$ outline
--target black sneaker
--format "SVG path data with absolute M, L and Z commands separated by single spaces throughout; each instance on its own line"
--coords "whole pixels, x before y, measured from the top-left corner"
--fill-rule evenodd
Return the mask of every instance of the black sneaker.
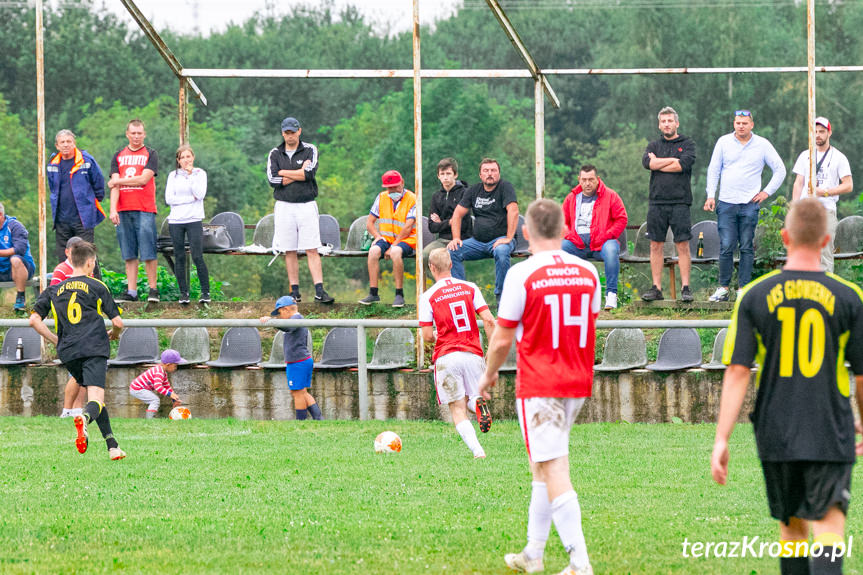
M 117 301 L 124 301 L 131 302 L 138 301 L 138 297 L 137 296 L 133 296 L 130 292 L 127 291 L 114 299 Z
M 650 290 L 641 295 L 642 300 L 648 302 L 662 300 L 664 299 L 663 295 L 660 289 L 653 285 Z
M 204 304 L 208 304 L 211 302 L 211 298 L 209 293 L 202 293 L 199 299 L 199 303 Z
M 371 305 L 380 301 L 380 297 L 378 295 L 374 295 L 368 294 L 365 298 L 358 300 L 358 303 L 365 305 Z
M 689 286 L 683 286 L 681 292 L 680 300 L 683 302 L 693 302 L 694 298 L 690 290 Z
M 178 303 L 182 305 L 186 305 L 190 304 L 190 298 L 188 294 L 181 294 L 179 298 Z
M 319 303 L 326 304 L 333 304 L 335 300 L 332 296 L 330 296 L 327 292 L 322 290 L 321 294 L 314 297 L 315 301 Z
M 155 289 L 151 288 L 150 287 L 148 296 L 147 301 L 151 303 L 159 303 L 160 301 L 160 295 L 158 289 Z
M 293 298 L 296 303 L 301 303 L 302 299 L 301 293 L 297 292 L 296 293 L 292 292 L 293 293 L 288 294 Z

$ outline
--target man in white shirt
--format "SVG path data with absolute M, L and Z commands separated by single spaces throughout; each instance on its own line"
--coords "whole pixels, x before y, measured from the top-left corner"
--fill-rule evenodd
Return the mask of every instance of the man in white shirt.
M 716 143 L 708 169 L 705 211 L 716 211 L 720 238 L 719 287 L 709 299 L 713 301 L 729 301 L 734 252 L 739 244 L 740 258 L 738 272 L 738 285 L 740 289 L 750 282 L 754 260 L 754 236 L 759 217 L 760 204 L 778 189 L 785 177 L 786 170 L 776 150 L 768 140 L 753 133 L 754 121 L 750 110 L 736 110 L 733 123 L 734 131 L 719 138 Z M 765 165 L 772 169 L 772 177 L 765 187 L 761 189 L 761 176 Z M 715 199 L 718 185 L 719 191 L 718 204 Z
M 853 191 L 853 184 L 850 165 L 846 156 L 830 144 L 832 133 L 831 123 L 824 117 L 817 117 L 815 121 L 816 127 L 815 134 L 816 152 L 815 156 L 816 170 L 816 182 L 814 193 L 827 211 L 829 242 L 821 251 L 821 263 L 826 272 L 834 272 L 834 241 L 838 225 L 837 208 L 839 196 Z M 799 155 L 792 170 L 796 177 L 793 187 L 792 200 L 796 200 L 809 194 L 809 149 Z

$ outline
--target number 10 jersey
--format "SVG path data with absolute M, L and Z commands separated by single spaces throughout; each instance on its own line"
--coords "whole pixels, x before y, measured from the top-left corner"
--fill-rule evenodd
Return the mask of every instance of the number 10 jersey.
M 834 275 L 821 271 L 773 271 L 750 283 L 738 297 L 723 349 L 723 363 L 751 366 L 754 360 L 758 364 L 756 405 L 751 413 L 760 460 L 773 462 L 808 461 L 855 462 L 853 411 L 850 404 L 850 377 L 845 365 L 846 358 L 855 374 L 863 374 L 863 293 L 860 288 Z
M 102 314 L 111 319 L 119 315 L 119 310 L 110 292 L 104 283 L 91 277 L 74 276 L 42 292 L 36 302 L 34 312 L 44 319 L 50 312 L 55 322 L 55 330 L 58 336 L 57 352 L 59 359 L 65 363 L 77 359 L 88 357 L 110 357 L 110 344 Z
M 601 285 L 596 269 L 591 263 L 560 250 L 541 252 L 512 267 L 506 276 L 498 310 L 498 325 L 516 329 L 517 354 L 516 398 L 542 397 L 563 398 L 589 397 L 592 391 L 595 339 L 595 321 L 601 306 Z

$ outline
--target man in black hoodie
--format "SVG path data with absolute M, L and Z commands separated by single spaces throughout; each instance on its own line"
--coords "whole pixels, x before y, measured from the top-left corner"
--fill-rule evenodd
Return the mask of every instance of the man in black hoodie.
M 296 302 L 300 302 L 298 250 L 305 250 L 316 293 L 314 300 L 319 303 L 332 304 L 335 300 L 324 290 L 321 260 L 317 249 L 321 247 L 318 206 L 315 200 L 318 194 L 316 175 L 318 164 L 318 152 L 315 146 L 301 140 L 302 131 L 299 123 L 294 117 L 286 117 L 281 124 L 283 142 L 271 150 L 267 164 L 268 182 L 274 190 L 273 194 L 275 200 L 273 249 L 284 253 L 287 272 L 291 286 L 291 295 Z
M 663 262 L 663 245 L 670 226 L 678 254 L 682 287 L 680 300 L 686 302 L 694 301 L 689 286 L 691 263 L 689 244 L 691 236 L 691 223 L 690 208 L 692 203 L 691 182 L 691 172 L 696 156 L 696 146 L 692 139 L 678 134 L 679 120 L 677 112 L 672 107 L 665 107 L 658 112 L 659 127 L 662 137 L 648 144 L 643 157 L 643 167 L 651 171 L 649 189 L 649 205 L 647 219 L 647 231 L 651 241 L 650 258 L 653 287 L 642 295 L 644 301 L 662 300 L 661 281 Z
M 429 256 L 432 250 L 438 248 L 446 248 L 453 236 L 450 225 L 450 220 L 454 211 L 467 187 L 465 182 L 458 180 L 458 164 L 454 158 L 444 158 L 437 164 L 437 173 L 442 187 L 432 195 L 428 225 L 429 231 L 438 235 L 436 239 L 423 248 L 423 256 L 424 264 L 427 265 Z M 472 219 L 463 217 L 461 224 L 461 237 L 465 239 L 472 236 Z

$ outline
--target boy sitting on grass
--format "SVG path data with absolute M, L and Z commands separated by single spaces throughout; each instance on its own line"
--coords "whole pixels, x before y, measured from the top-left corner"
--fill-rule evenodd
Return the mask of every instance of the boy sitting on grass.
M 283 346 L 288 386 L 294 402 L 297 420 L 305 420 L 309 414 L 316 420 L 323 420 L 322 413 L 315 399 L 308 391 L 311 385 L 314 362 L 308 344 L 308 331 L 307 327 L 277 327 L 284 332 Z M 292 296 L 286 295 L 281 297 L 276 301 L 275 308 L 270 315 L 260 317 L 261 323 L 266 323 L 274 316 L 280 319 L 303 319 L 302 315 L 298 313 L 298 305 Z
M 169 384 L 168 374 L 176 371 L 179 363 L 185 363 L 185 361 L 176 350 L 168 349 L 161 354 L 161 362 L 138 376 L 129 386 L 130 395 L 148 404 L 146 418 L 155 418 L 160 405 L 160 399 L 158 394 L 168 396 L 172 399 L 174 407 L 183 403 Z

